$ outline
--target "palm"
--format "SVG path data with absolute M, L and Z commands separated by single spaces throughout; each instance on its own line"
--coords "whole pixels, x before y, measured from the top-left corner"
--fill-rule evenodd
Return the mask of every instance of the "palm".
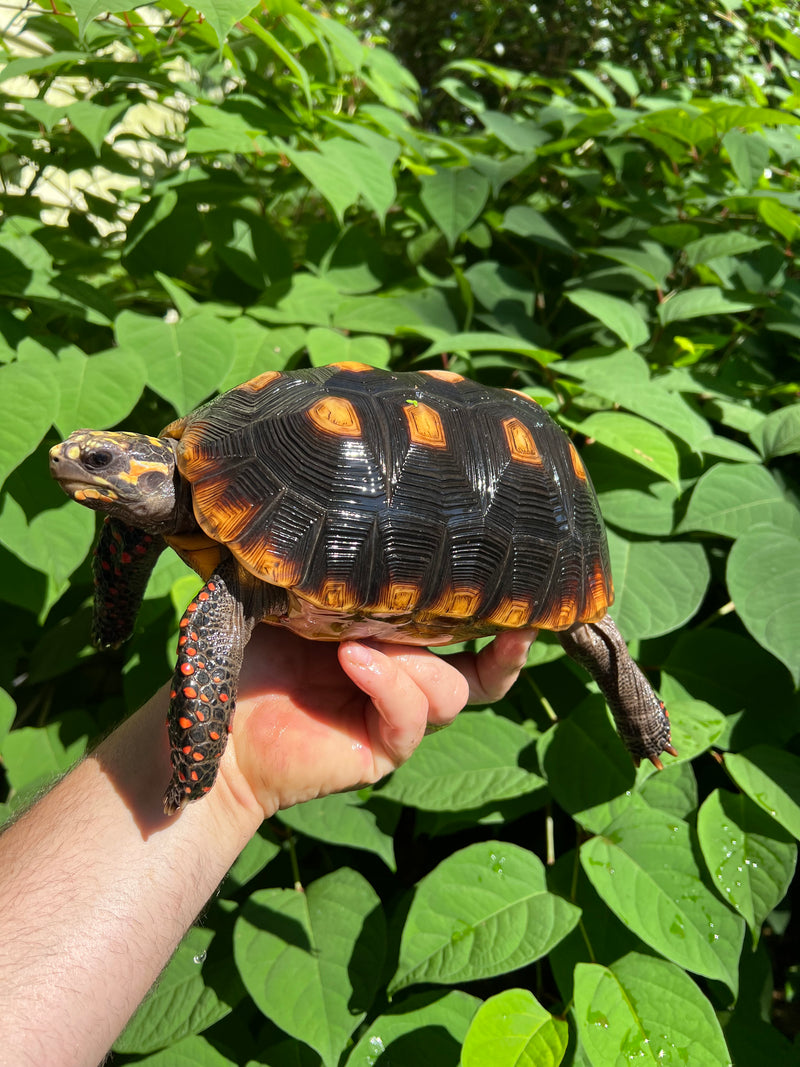
M 429 725 L 446 725 L 468 701 L 495 700 L 509 689 L 524 662 L 533 633 L 508 633 L 475 656 L 438 657 L 422 648 L 371 642 L 372 663 L 364 667 L 352 662 L 349 651 L 354 643 L 311 642 L 279 628 L 260 626 L 249 644 L 242 671 L 233 739 L 237 765 L 259 804 L 268 811 L 378 780 L 408 758 Z

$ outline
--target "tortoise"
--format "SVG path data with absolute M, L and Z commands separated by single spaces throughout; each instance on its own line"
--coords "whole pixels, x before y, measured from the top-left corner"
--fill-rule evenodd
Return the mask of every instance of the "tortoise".
M 290 372 L 267 371 L 169 424 L 158 438 L 135 433 L 79 430 L 51 450 L 51 472 L 74 501 L 107 514 L 94 556 L 94 644 L 117 648 L 131 633 L 149 575 L 161 551 L 169 544 L 205 582 L 182 617 L 168 720 L 173 775 L 163 802 L 168 815 L 211 790 L 230 729 L 243 650 L 256 624 L 263 620 L 317 641 L 362 638 L 435 646 L 527 627 L 556 631 L 566 652 L 592 675 L 604 694 L 620 734 L 636 763 L 647 757 L 660 769 L 662 751 L 674 753 L 666 709 L 634 661 L 608 613 L 614 592 L 604 526 L 591 480 L 573 444 L 540 405 L 521 392 L 482 385 L 446 370 L 395 373 L 349 362 Z

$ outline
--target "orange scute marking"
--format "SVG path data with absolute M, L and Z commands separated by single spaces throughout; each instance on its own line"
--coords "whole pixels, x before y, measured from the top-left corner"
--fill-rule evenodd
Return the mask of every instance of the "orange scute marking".
M 520 390 L 515 389 L 511 388 L 506 388 L 505 391 L 520 397 L 525 400 L 529 403 L 536 404 L 536 402 L 527 394 Z
M 531 430 L 515 416 L 502 420 L 502 425 L 511 457 L 517 461 L 530 464 L 541 465 L 542 460 Z
M 532 611 L 532 603 L 526 598 L 504 598 L 488 618 L 489 622 L 495 625 L 512 629 L 517 629 L 525 627 L 530 623 Z
M 423 370 L 422 373 L 439 380 L 450 382 L 460 382 L 464 380 L 463 376 L 455 372 L 450 372 L 452 371 L 433 369 L 435 370 Z
M 358 415 L 352 403 L 345 398 L 333 396 L 326 396 L 308 409 L 307 414 L 317 428 L 327 434 L 346 437 L 360 437 L 362 431 Z
M 581 459 L 575 447 L 572 442 L 569 442 L 569 450 L 573 468 L 577 477 L 583 481 L 586 481 L 587 476 L 585 468 Z
M 352 611 L 356 605 L 356 600 L 347 582 L 342 580 L 326 579 L 323 583 L 319 593 L 315 598 L 323 608 L 339 611 Z
M 251 392 L 257 392 L 267 387 L 278 378 L 282 377 L 281 372 L 274 371 L 266 371 L 245 383 L 237 387 L 236 391 Z
M 190 719 L 184 717 L 180 717 L 178 721 L 180 726 L 184 729 L 189 729 L 193 725 Z
M 372 366 L 362 362 L 356 361 L 340 361 L 328 365 L 341 371 L 354 372 L 372 371 L 374 369 Z
M 445 448 L 447 444 L 446 436 L 440 415 L 436 410 L 422 403 L 404 405 L 402 409 L 408 423 L 409 433 L 411 442 L 438 448 Z
M 196 750 L 192 752 L 192 759 L 198 762 L 202 761 L 205 758 L 202 752 Z
M 475 615 L 478 611 L 481 599 L 481 591 L 475 587 L 461 586 L 447 591 L 438 601 L 425 611 L 424 615 L 444 616 L 448 618 L 467 619 Z
M 233 545 L 241 554 L 241 558 L 248 570 L 271 584 L 286 588 L 291 588 L 298 583 L 302 574 L 302 563 L 295 559 L 287 559 L 285 553 L 276 551 L 269 546 L 261 543 L 254 545 L 246 543 Z
M 420 588 L 416 583 L 396 582 L 390 582 L 386 591 L 381 597 L 376 609 L 378 613 L 383 612 L 401 613 L 410 612 L 415 607 L 421 592 Z
M 197 771 L 192 770 L 190 773 L 190 777 L 193 781 L 197 782 L 199 780 L 199 776 L 197 772 Z

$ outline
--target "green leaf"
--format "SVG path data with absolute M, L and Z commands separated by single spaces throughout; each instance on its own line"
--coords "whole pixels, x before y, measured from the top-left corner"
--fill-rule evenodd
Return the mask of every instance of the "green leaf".
M 795 870 L 797 847 L 791 835 L 745 795 L 716 790 L 705 800 L 699 811 L 697 825 L 699 843 L 714 884 L 723 899 L 741 914 L 751 931 L 754 946 L 757 942 L 761 924 L 786 894 Z
M 223 1054 L 211 1043 L 201 1036 L 192 1035 L 182 1040 L 168 1048 L 137 1060 L 136 1064 L 142 1064 L 146 1067 L 238 1067 L 237 1063 Z
M 129 105 L 125 102 L 111 107 L 98 105 L 89 100 L 80 100 L 66 106 L 65 110 L 68 118 L 73 125 L 86 139 L 94 150 L 95 155 L 99 158 L 102 145 L 112 127 L 126 110 Z
M 391 354 L 389 346 L 384 338 L 373 336 L 350 337 L 336 330 L 314 327 L 307 333 L 307 345 L 312 366 L 325 366 L 333 362 L 352 361 L 362 362 L 377 367 L 388 367 Z
M 774 411 L 768 415 L 750 435 L 762 455 L 767 459 L 800 452 L 800 406 L 789 406 Z
M 0 751 L 2 751 L 2 746 L 3 740 L 10 730 L 16 715 L 16 705 L 11 695 L 3 689 L 0 689 Z
M 710 579 L 710 572 L 706 555 L 701 545 L 683 541 L 628 541 L 612 531 L 607 531 L 615 592 L 615 600 L 611 613 L 626 638 L 642 638 L 658 636 L 675 630 L 695 615 L 703 601 Z
M 454 811 L 469 810 L 487 803 L 527 795 L 545 786 L 544 779 L 529 769 L 528 758 L 532 745 L 531 736 L 521 727 L 487 709 L 479 712 L 471 711 L 462 713 L 447 728 L 428 737 L 409 760 L 396 770 L 379 795 L 410 806 L 432 811 Z
M 675 446 L 667 435 L 649 422 L 634 415 L 621 412 L 596 412 L 577 425 L 580 432 L 621 454 L 679 487 L 679 458 Z
M 335 1067 L 348 1040 L 369 1009 L 379 978 L 386 941 L 380 900 L 362 875 L 345 867 L 312 883 L 306 891 L 269 889 L 252 893 L 234 927 L 233 944 L 236 963 L 247 990 L 262 1013 L 288 1034 L 318 1051 L 326 1067 Z
M 12 731 L 3 739 L 2 758 L 10 784 L 15 791 L 28 790 L 50 783 L 51 779 L 69 769 L 85 752 L 89 735 L 94 732 L 94 724 L 85 712 L 69 712 L 62 715 L 59 721 L 40 727 L 22 727 Z
M 738 754 L 728 753 L 725 757 L 725 768 L 737 784 L 755 803 L 795 837 L 800 839 L 800 757 L 768 745 L 756 745 Z
M 66 436 L 76 428 L 87 427 L 102 429 L 114 426 L 131 411 L 143 392 L 148 374 L 144 361 L 135 354 L 114 349 L 87 356 L 74 347 L 61 352 L 55 368 L 60 398 L 59 409 L 55 421 L 60 434 Z
M 543 214 L 530 207 L 522 205 L 518 205 L 508 209 L 503 217 L 500 229 L 519 235 L 552 250 L 567 255 L 572 258 L 576 255 L 575 250 Z
M 437 354 L 460 352 L 511 352 L 527 356 L 541 365 L 545 365 L 559 358 L 557 353 L 543 349 L 523 339 L 487 331 L 480 332 L 456 333 L 435 342 L 419 357 L 425 359 Z
M 474 844 L 446 858 L 419 883 L 403 930 L 397 971 L 390 985 L 390 993 L 417 982 L 452 983 L 475 980 L 509 972 L 541 958 L 575 926 L 580 914 L 577 908 L 547 891 L 543 865 L 533 853 L 507 842 L 491 841 Z
M 739 537 L 729 554 L 726 575 L 728 588 L 741 620 L 758 642 L 786 665 L 797 684 L 800 679 L 800 599 L 797 594 L 800 584 L 800 536 L 762 525 Z
M 647 323 L 631 303 L 595 290 L 583 289 L 574 289 L 565 294 L 570 301 L 596 319 L 618 336 L 631 350 L 649 341 L 650 333 Z
M 735 994 L 738 982 L 738 964 L 745 923 L 730 911 L 705 885 L 692 853 L 690 830 L 687 824 L 657 810 L 641 808 L 624 812 L 599 835 L 581 846 L 580 855 L 583 868 L 597 892 L 618 918 L 652 948 L 673 962 L 696 973 L 725 982 Z
M 725 464 L 721 463 L 714 466 L 699 479 L 692 493 L 685 516 L 679 527 L 680 531 L 707 531 L 735 538 L 751 530 L 754 525 L 762 523 L 784 526 L 792 522 L 794 509 L 788 504 L 771 474 L 759 465 Z
M 575 1015 L 581 1044 L 593 1067 L 617 1067 L 637 1061 L 675 1067 L 730 1067 L 731 1061 L 719 1023 L 709 1002 L 690 978 L 673 964 L 637 953 L 630 953 L 609 967 L 579 962 L 575 972 Z
M 727 151 L 735 174 L 742 187 L 749 191 L 757 185 L 768 165 L 770 152 L 768 142 L 760 132 L 746 132 L 732 128 L 722 137 L 722 143 Z
M 178 414 L 186 413 L 216 390 L 228 371 L 233 357 L 233 343 L 229 324 L 213 315 L 201 313 L 172 324 L 158 318 L 123 311 L 117 320 L 116 333 L 120 346 L 137 354 L 146 364 L 148 385 L 174 407 Z
M 473 1021 L 465 1040 L 461 1060 L 462 1067 L 485 1067 L 490 1064 L 494 1067 L 557 1067 L 562 1061 L 567 1046 L 568 1030 L 566 1021 L 555 1018 L 526 989 L 510 989 L 489 998 L 480 1008 Z
M 456 990 L 445 993 L 439 991 L 413 995 L 393 1004 L 368 1027 L 347 1060 L 347 1067 L 391 1067 L 395 1064 L 410 1063 L 430 1064 L 436 1067 L 459 1067 L 461 1046 L 468 1031 L 470 1022 L 481 1002 L 477 998 Z
M 333 845 L 341 845 L 370 851 L 379 856 L 390 870 L 396 870 L 393 839 L 391 835 L 394 825 L 381 829 L 375 811 L 364 805 L 354 793 L 342 793 L 308 801 L 280 812 L 279 816 L 282 822 L 299 832 Z
M 116 1053 L 147 1053 L 175 1044 L 186 1036 L 200 1032 L 226 1016 L 245 993 L 235 974 L 213 975 L 220 949 L 212 930 L 192 927 L 186 935 L 157 983 L 112 1047 Z M 212 981 L 215 977 L 224 981 Z
M 489 182 L 484 176 L 469 168 L 463 167 L 438 168 L 432 176 L 422 176 L 420 199 L 436 225 L 444 235 L 449 246 L 452 250 L 465 231 L 474 223 L 484 208 L 489 192 Z
M 94 19 L 103 14 L 116 14 L 127 9 L 121 2 L 118 8 L 115 3 L 105 0 L 70 0 L 70 6 L 77 17 L 79 37 L 84 38 L 86 26 Z M 68 56 L 72 53 L 63 53 L 63 55 Z
M 670 296 L 658 306 L 658 316 L 662 326 L 699 317 L 710 317 L 716 315 L 727 315 L 749 310 L 753 307 L 753 303 L 740 301 L 729 296 L 716 286 L 704 286 L 680 291 Z
M 800 236 L 800 216 L 775 200 L 764 198 L 758 200 L 758 213 L 767 225 L 781 236 L 790 244 Z
M 0 367 L 0 394 L 4 397 L 5 407 L 0 426 L 0 485 L 10 474 L 37 447 L 57 415 L 59 403 L 58 389 L 52 378 L 42 373 L 43 368 L 40 364 L 10 363 Z M 55 368 L 55 360 L 47 365 Z
M 245 885 L 281 853 L 281 846 L 275 838 L 274 834 L 264 823 L 259 830 L 249 841 L 229 871 L 223 884 L 223 892 L 230 888 L 235 891 Z
M 692 267 L 710 262 L 717 258 L 744 254 L 767 246 L 768 242 L 736 230 L 717 233 L 689 242 L 684 248 L 688 265 Z

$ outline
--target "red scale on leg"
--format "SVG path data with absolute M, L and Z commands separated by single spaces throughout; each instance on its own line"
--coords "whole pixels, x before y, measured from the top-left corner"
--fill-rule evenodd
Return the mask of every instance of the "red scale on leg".
M 223 635 L 228 628 L 231 597 L 224 583 L 217 579 L 208 583 L 189 604 L 181 622 L 176 665 L 168 721 L 173 777 L 164 799 L 166 812 L 170 814 L 209 791 L 213 784 L 231 725 L 240 660 L 230 663 L 228 657 L 229 642 Z

